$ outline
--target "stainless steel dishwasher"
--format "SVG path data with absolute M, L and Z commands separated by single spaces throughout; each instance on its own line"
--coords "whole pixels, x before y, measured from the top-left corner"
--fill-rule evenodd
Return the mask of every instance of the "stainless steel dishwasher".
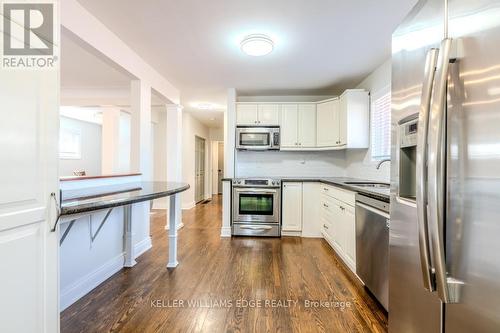
M 389 211 L 389 202 L 377 199 L 357 193 L 356 201 L 356 272 L 366 286 L 384 307 L 388 311 L 388 277 L 389 273 L 388 269 L 389 233 L 390 218 Z

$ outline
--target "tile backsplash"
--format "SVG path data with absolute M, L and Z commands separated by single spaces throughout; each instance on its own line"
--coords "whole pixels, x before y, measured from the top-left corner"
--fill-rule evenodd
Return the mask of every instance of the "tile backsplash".
M 384 163 L 378 171 L 376 168 L 377 162 L 371 161 L 369 150 L 365 149 L 359 149 L 357 150 L 326 151 L 308 152 L 266 151 L 262 152 L 241 151 L 237 151 L 236 156 L 236 168 L 235 173 L 236 177 L 267 177 L 271 178 L 294 177 L 342 177 L 344 176 L 369 180 L 390 182 L 390 163 Z
M 316 176 L 328 177 L 345 176 L 345 151 L 300 152 L 274 151 L 255 152 L 245 151 L 238 151 L 236 154 L 236 168 L 235 176 L 240 177 L 318 177 Z

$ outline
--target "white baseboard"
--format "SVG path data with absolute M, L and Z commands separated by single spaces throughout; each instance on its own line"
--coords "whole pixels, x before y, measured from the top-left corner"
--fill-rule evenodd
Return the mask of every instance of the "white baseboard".
M 138 243 L 134 245 L 134 252 L 137 259 L 140 255 L 141 255 L 147 251 L 152 248 L 152 243 L 151 238 L 149 235 L 148 237 Z
M 178 230 L 184 227 L 184 224 L 182 222 L 177 226 L 177 230 Z M 169 226 L 168 223 L 165 227 L 165 230 L 169 230 Z
M 288 236 L 297 237 L 301 237 L 302 232 L 300 231 L 283 231 L 282 229 L 281 234 L 283 236 Z
M 124 267 L 124 253 L 121 253 L 108 261 L 100 267 L 77 280 L 73 284 L 61 291 L 60 296 L 60 310 L 61 312 L 87 294 L 106 280 Z M 148 237 L 134 245 L 134 252 L 136 258 L 143 254 L 147 251 L 152 248 L 151 237 Z
M 222 227 L 221 230 L 221 237 L 231 237 L 231 227 Z
M 61 312 L 68 307 L 84 296 L 104 281 L 123 268 L 124 262 L 124 254 L 121 253 L 93 271 L 77 280 L 73 284 L 61 291 L 60 298 L 60 310 Z
M 194 201 L 191 202 L 186 204 L 183 204 L 182 206 L 182 210 L 188 210 L 194 208 L 196 206 L 196 202 Z

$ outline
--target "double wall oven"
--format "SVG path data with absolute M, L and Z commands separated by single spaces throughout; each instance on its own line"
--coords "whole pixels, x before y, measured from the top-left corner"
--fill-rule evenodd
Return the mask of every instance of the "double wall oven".
M 279 180 L 267 179 L 234 179 L 232 183 L 232 201 L 233 205 L 232 214 L 232 235 L 257 236 L 280 237 L 280 232 L 281 189 L 281 183 Z

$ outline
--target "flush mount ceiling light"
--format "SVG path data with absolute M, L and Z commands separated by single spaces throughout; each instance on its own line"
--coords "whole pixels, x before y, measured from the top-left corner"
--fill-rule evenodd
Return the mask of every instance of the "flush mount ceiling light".
M 274 48 L 274 43 L 272 39 L 268 36 L 263 34 L 252 34 L 247 36 L 241 41 L 240 46 L 242 51 L 248 55 L 253 56 L 263 56 L 268 54 L 272 52 Z
M 198 103 L 194 105 L 197 108 L 201 110 L 211 110 L 215 109 L 215 105 L 210 103 Z

